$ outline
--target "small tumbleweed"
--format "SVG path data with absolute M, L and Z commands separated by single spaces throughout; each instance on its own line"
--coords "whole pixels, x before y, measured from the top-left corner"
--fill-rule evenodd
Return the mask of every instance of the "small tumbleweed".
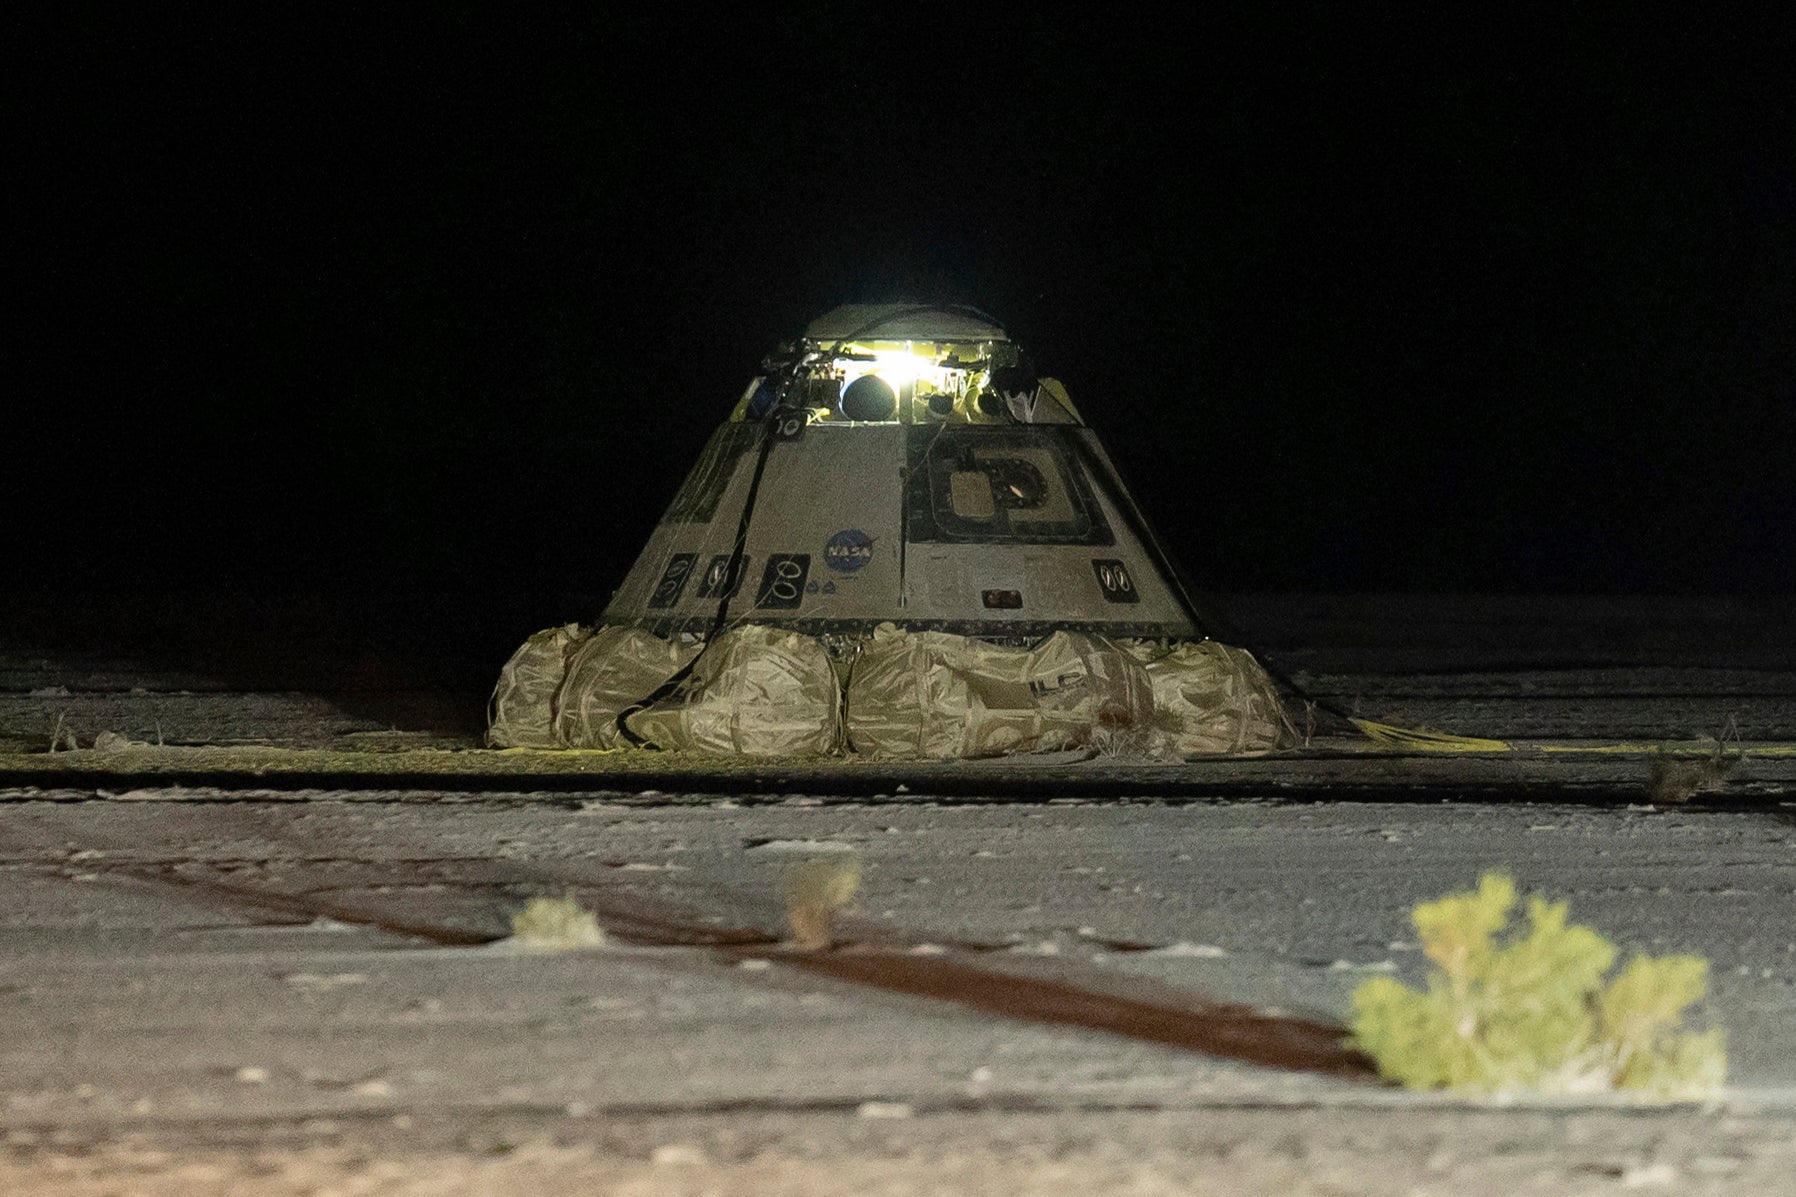
M 511 918 L 512 933 L 509 942 L 519 947 L 537 951 L 559 951 L 603 946 L 605 938 L 594 914 L 581 908 L 573 895 L 560 898 L 534 897 Z
M 1677 756 L 1655 751 L 1650 758 L 1650 770 L 1647 786 L 1650 799 L 1656 805 L 1673 805 L 1686 802 L 1696 794 L 1714 792 L 1722 789 L 1728 776 L 1744 758 L 1744 750 L 1739 746 L 1737 734 L 1734 739 L 1735 747 L 1731 753 L 1726 750 L 1727 738 L 1725 734 L 1716 739 L 1714 752 L 1706 756 Z
M 829 857 L 812 858 L 793 868 L 786 877 L 787 914 L 790 933 L 789 946 L 799 950 L 822 950 L 832 946 L 832 928 L 837 913 L 851 901 L 859 889 L 861 874 L 860 858 L 852 854 L 840 854 Z

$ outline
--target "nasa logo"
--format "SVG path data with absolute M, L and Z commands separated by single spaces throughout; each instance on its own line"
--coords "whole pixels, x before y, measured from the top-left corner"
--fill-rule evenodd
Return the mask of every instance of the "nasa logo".
M 873 539 L 857 528 L 837 531 L 826 543 L 824 551 L 824 562 L 830 570 L 843 573 L 853 573 L 867 565 L 872 559 Z

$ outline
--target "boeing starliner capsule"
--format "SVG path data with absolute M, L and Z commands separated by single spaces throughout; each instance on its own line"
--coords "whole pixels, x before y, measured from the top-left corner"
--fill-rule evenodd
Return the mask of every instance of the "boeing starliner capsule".
M 986 314 L 966 307 L 891 304 L 838 307 L 770 356 L 711 440 L 596 624 L 547 628 L 531 636 L 504 666 L 489 709 L 489 744 L 505 748 L 654 749 L 726 756 L 951 759 L 1076 749 L 1160 759 L 1267 751 L 1296 735 L 1271 679 L 1247 651 L 1211 640 L 1196 607 L 1099 442 L 1057 380 L 1037 376 L 1017 344 Z
M 886 304 L 837 307 L 769 357 L 707 446 L 599 620 L 603 625 L 633 625 L 666 637 L 747 622 L 817 635 L 866 636 L 882 623 L 1017 643 L 1067 629 L 1134 638 L 1196 640 L 1206 635 L 1190 598 L 1105 451 L 1057 380 L 1035 376 L 1025 353 L 984 312 L 961 306 Z

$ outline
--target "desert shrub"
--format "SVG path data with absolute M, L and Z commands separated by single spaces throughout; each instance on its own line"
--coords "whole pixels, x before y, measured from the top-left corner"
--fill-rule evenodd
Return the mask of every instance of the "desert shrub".
M 832 932 L 836 915 L 853 900 L 860 887 L 861 866 L 858 854 L 843 853 L 807 860 L 790 871 L 786 878 L 787 911 L 791 946 L 801 950 L 822 950 L 832 946 Z
M 1587 1093 L 1616 1089 L 1659 1100 L 1701 1100 L 1717 1093 L 1725 1077 L 1724 1031 L 1690 1032 L 1679 1027 L 1685 1009 L 1705 995 L 1707 962 L 1695 956 L 1637 957 L 1605 984 L 1618 950 L 1593 929 L 1567 923 L 1568 905 L 1530 897 L 1527 928 L 1505 932 L 1517 892 L 1511 878 L 1487 872 L 1477 890 L 1419 904 L 1411 915 L 1432 969 L 1421 991 L 1385 976 L 1365 981 L 1352 996 L 1353 1044 L 1371 1056 L 1384 1076 L 1412 1089 L 1449 1089 L 1488 1093 Z
M 581 907 L 572 895 L 561 898 L 534 897 L 511 918 L 512 932 L 510 942 L 519 947 L 541 951 L 556 951 L 603 946 L 605 939 L 595 915 Z

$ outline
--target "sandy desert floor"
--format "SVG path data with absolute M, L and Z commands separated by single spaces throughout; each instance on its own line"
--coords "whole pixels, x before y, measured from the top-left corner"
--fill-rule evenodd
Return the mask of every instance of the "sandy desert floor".
M 152 610 L 9 608 L 0 636 L 0 1193 L 1426 1193 L 1796 1193 L 1796 641 L 1791 600 L 1243 597 L 1228 604 L 1262 649 L 1314 693 L 1374 717 L 1513 741 L 1508 754 L 1411 756 L 1338 741 L 1255 761 L 1155 765 L 1121 759 L 918 767 L 740 766 L 616 757 L 519 758 L 473 751 L 489 661 L 430 650 L 457 622 L 344 624 L 300 603 L 246 611 L 168 601 Z M 1496 1105 L 1392 1091 L 1338 1042 L 1348 994 L 1369 975 L 1422 976 L 1407 910 L 1493 866 L 1558 899 L 1629 951 L 1701 953 L 1713 971 L 1699 1020 L 1730 1033 L 1729 1088 L 1713 1104 L 1648 1110 L 1606 1100 Z M 828 953 L 785 950 L 782 879 L 796 861 L 854 856 L 863 884 Z M 1676 805 L 1648 801 L 1649 750 L 1693 751 L 1729 726 L 1748 754 L 1720 788 Z M 510 916 L 531 897 L 566 893 L 597 913 L 610 941 L 589 951 L 535 954 L 506 941 Z

